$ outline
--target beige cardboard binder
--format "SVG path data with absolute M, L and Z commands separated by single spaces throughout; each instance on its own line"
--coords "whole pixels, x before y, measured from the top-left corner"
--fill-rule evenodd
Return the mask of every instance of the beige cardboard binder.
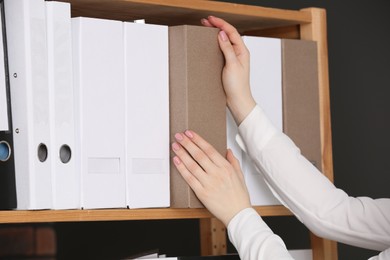
M 321 171 L 321 150 L 319 106 L 319 87 L 317 57 L 317 46 L 315 42 L 309 41 L 284 39 L 282 42 L 283 86 L 283 119 L 284 131 L 295 143 L 300 149 L 302 154 Z
M 170 130 L 171 142 L 175 141 L 174 134 L 189 129 L 196 131 L 210 143 L 225 157 L 226 151 L 226 99 L 222 84 L 221 77 L 224 61 L 222 52 L 220 51 L 217 39 L 218 29 L 198 26 L 191 26 L 186 25 L 170 27 L 169 31 L 170 87 Z M 176 208 L 198 208 L 203 206 L 177 170 L 173 163 L 171 163 L 171 207 Z

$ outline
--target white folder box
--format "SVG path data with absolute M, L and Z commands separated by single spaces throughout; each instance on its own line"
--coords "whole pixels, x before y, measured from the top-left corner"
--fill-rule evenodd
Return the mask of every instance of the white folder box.
M 11 105 L 14 130 L 14 142 L 15 172 L 18 209 L 40 209 L 51 208 L 52 204 L 51 170 L 50 141 L 48 73 L 47 55 L 46 32 L 45 5 L 44 0 L 5 0 L 5 11 L 7 30 L 7 40 L 9 64 L 11 96 L 14 97 Z
M 118 21 L 80 17 L 72 19 L 75 97 L 76 109 L 77 148 L 80 152 L 78 166 L 81 171 L 81 207 L 86 208 L 111 208 L 126 207 L 125 144 L 125 97 L 124 72 L 124 56 L 123 23 Z
M 312 260 L 313 258 L 313 253 L 311 249 L 295 249 L 291 250 L 288 250 L 290 254 L 293 258 L 293 259 L 302 260 Z
M 79 189 L 80 176 L 76 170 L 74 154 L 75 146 L 74 101 L 73 83 L 72 42 L 71 17 L 70 4 L 65 3 L 52 1 L 46 3 L 48 58 L 49 78 L 51 127 L 52 137 L 52 145 L 51 149 L 52 165 L 53 209 L 69 209 L 80 208 L 80 187 Z
M 169 171 L 170 167 L 169 118 L 169 74 L 168 51 L 168 26 L 134 23 L 125 23 L 125 55 L 127 102 L 126 114 L 127 124 L 127 150 L 126 154 L 127 164 L 127 205 L 132 208 L 170 207 L 170 192 Z
M 251 91 L 256 103 L 260 105 L 273 124 L 278 128 L 282 130 L 283 125 L 282 98 L 282 74 L 281 39 L 247 36 L 242 36 L 243 40 L 247 47 L 251 55 L 250 64 L 250 81 Z M 243 170 L 252 205 L 277 205 L 281 204 L 274 196 L 264 181 L 262 174 L 257 171 L 248 155 L 243 153 Z
M 241 167 L 243 166 L 243 152 L 240 147 L 236 141 L 236 137 L 238 133 L 238 128 L 236 123 L 229 109 L 226 109 L 226 120 L 227 128 L 226 126 L 227 136 L 227 148 L 231 149 L 234 155 L 240 163 Z

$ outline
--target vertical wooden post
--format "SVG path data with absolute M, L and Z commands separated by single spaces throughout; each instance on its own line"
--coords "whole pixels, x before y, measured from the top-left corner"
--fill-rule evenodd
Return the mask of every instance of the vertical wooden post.
M 327 33 L 326 18 L 326 12 L 324 9 L 314 8 L 301 9 L 301 11 L 310 13 L 313 21 L 308 24 L 302 24 L 300 27 L 300 35 L 302 40 L 312 40 L 317 42 L 318 60 L 319 86 L 320 121 L 322 157 L 322 169 L 325 176 L 333 182 L 333 168 L 332 145 L 331 129 L 330 100 L 329 80 L 328 61 Z M 336 242 L 320 238 L 311 233 L 311 240 L 314 260 L 333 260 L 337 259 L 337 246 Z
M 318 237 L 312 233 L 310 234 L 312 253 L 313 251 L 313 260 L 335 260 L 338 258 L 337 253 L 337 243 L 333 241 L 328 240 Z
M 320 124 L 321 134 L 322 156 L 322 166 L 323 172 L 333 183 L 333 166 L 332 147 L 331 126 L 330 103 L 329 78 L 328 63 L 327 31 L 326 24 L 326 12 L 324 9 L 314 8 L 310 8 L 306 9 L 302 9 L 302 11 L 311 13 L 312 21 L 310 24 L 302 24 L 300 28 L 301 39 L 316 41 L 318 48 L 318 62 L 319 84 Z
M 224 255 L 227 253 L 226 238 L 226 228 L 222 222 L 215 218 L 209 218 L 205 219 L 200 219 L 200 227 L 201 249 L 201 256 L 214 255 Z

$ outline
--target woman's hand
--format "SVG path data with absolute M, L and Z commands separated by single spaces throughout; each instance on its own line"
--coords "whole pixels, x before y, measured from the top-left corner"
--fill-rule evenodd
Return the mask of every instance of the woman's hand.
M 222 19 L 213 16 L 200 20 L 204 26 L 211 27 L 215 27 L 220 29 L 218 37 L 219 44 L 225 58 L 225 66 L 223 70 L 222 79 L 224 88 L 227 98 L 227 104 L 234 117 L 237 124 L 240 124 L 252 110 L 256 104 L 253 98 L 250 90 L 249 75 L 249 65 L 250 55 L 240 35 L 234 27 Z
M 208 143 L 193 131 L 188 130 L 183 133 L 177 133 L 175 136 L 177 142 L 172 144 L 172 148 L 176 156 L 172 159 L 178 170 L 200 200 L 210 212 L 227 226 L 231 219 L 239 212 L 245 208 L 251 207 L 249 196 L 238 160 L 234 156 L 232 152 L 228 149 L 227 156 L 227 160 L 216 151 L 215 148 Z

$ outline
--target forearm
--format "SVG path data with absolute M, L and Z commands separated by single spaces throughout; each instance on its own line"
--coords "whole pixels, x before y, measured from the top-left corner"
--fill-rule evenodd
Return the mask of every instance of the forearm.
M 249 85 L 246 89 L 248 89 L 248 91 L 244 91 L 250 93 L 242 93 L 234 98 L 230 100 L 228 95 L 227 99 L 227 105 L 237 124 L 238 125 L 240 125 L 242 121 L 246 118 L 256 105 L 255 101 L 251 95 L 249 89 Z
M 237 250 L 242 260 L 263 259 L 276 259 L 280 260 L 283 259 L 293 259 L 288 252 L 285 245 L 280 237 L 274 234 L 258 214 L 256 211 L 251 208 L 247 208 L 238 213 L 230 222 L 228 226 L 228 231 L 230 240 Z
M 274 192 L 278 194 L 283 203 L 313 232 L 320 236 L 357 246 L 380 250 L 387 248 L 390 243 L 390 229 L 388 224 L 390 220 L 390 200 L 374 200 L 367 198 L 350 198 L 343 190 L 338 189 L 307 160 L 301 155 L 299 150 L 288 137 L 273 127 L 260 108 L 256 107 L 248 116 L 239 127 L 239 132 L 246 146 L 246 150 L 257 168 L 261 170 L 266 181 Z
M 382 252 L 378 255 L 370 258 L 369 260 L 386 260 L 390 259 L 390 248 L 388 248 L 388 249 Z

